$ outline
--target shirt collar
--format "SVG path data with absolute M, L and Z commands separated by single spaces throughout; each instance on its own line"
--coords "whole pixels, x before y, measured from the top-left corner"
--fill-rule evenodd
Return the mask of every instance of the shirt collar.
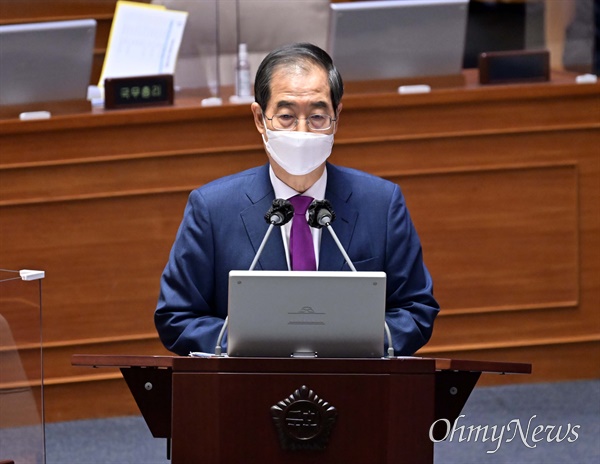
M 269 174 L 276 198 L 288 199 L 301 193 L 296 191 L 277 178 L 271 166 L 269 164 Z M 325 193 L 327 181 L 327 169 L 325 169 L 322 175 L 309 189 L 302 193 L 302 195 L 309 196 L 318 200 L 323 200 L 325 197 Z

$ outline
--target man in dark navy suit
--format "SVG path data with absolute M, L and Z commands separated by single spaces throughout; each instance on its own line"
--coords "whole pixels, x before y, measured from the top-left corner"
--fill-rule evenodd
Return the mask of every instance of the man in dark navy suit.
M 193 351 L 214 352 L 218 336 L 227 315 L 228 271 L 249 269 L 268 227 L 263 217 L 275 198 L 287 199 L 300 196 L 329 201 L 336 215 L 335 232 L 358 271 L 383 271 L 387 274 L 386 320 L 391 332 L 393 345 L 397 355 L 411 355 L 429 341 L 439 307 L 433 296 L 432 280 L 423 262 L 421 245 L 400 190 L 396 184 L 368 174 L 328 163 L 342 108 L 343 83 L 327 52 L 311 44 L 294 44 L 274 51 L 265 58 L 258 69 L 255 81 L 255 102 L 251 106 L 255 124 L 263 139 L 268 159 L 268 164 L 211 182 L 191 192 L 182 221 L 161 280 L 161 289 L 155 316 L 157 330 L 166 348 L 180 355 L 186 355 Z M 315 228 L 309 232 L 313 247 L 301 258 L 291 256 L 290 235 L 295 219 L 269 239 L 256 268 L 266 270 L 306 269 L 334 271 L 350 270 L 331 236 Z

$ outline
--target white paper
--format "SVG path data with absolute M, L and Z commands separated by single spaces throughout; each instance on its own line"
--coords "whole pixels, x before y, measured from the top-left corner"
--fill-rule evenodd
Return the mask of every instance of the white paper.
M 104 79 L 115 77 L 126 77 L 163 74 L 174 74 L 178 53 L 187 19 L 188 12 L 168 10 L 164 7 L 118 0 L 112 25 L 105 59 L 98 87 L 103 87 Z

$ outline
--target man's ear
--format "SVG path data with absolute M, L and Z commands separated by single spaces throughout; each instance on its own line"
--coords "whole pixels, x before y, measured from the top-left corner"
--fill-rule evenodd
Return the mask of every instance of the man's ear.
M 266 128 L 264 123 L 263 114 L 262 110 L 259 104 L 254 101 L 251 105 L 251 110 L 253 114 L 255 124 L 257 129 L 259 133 L 264 134 L 266 133 Z

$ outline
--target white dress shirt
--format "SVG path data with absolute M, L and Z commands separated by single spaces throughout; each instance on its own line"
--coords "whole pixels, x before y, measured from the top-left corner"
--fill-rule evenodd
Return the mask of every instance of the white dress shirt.
M 325 194 L 327 179 L 327 169 L 325 169 L 322 176 L 305 192 L 297 192 L 277 178 L 271 166 L 269 168 L 270 178 L 276 198 L 288 199 L 299 194 L 311 197 L 318 200 L 324 200 Z M 281 227 L 281 233 L 285 251 L 288 270 L 291 270 L 289 251 L 289 245 L 291 226 L 291 221 Z M 318 270 L 319 262 L 319 255 L 321 235 L 321 229 L 311 228 L 311 232 L 315 251 L 315 261 Z

